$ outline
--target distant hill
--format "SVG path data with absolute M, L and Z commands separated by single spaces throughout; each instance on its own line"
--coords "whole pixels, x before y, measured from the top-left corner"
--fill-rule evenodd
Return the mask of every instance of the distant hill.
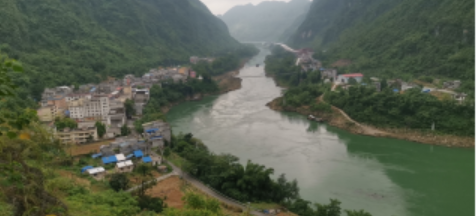
M 310 7 L 311 3 L 309 0 L 293 0 L 287 3 L 278 1 L 265 1 L 255 6 L 251 4 L 233 7 L 223 15 L 219 17 L 228 25 L 231 35 L 239 41 L 278 41 L 290 35 L 289 28 L 294 32 L 302 21 Z M 296 28 L 292 28 L 293 24 Z M 296 22 L 299 18 L 300 20 Z
M 2 0 L 0 4 L 0 51 L 23 62 L 29 78 L 34 81 L 31 88 L 40 90 L 44 86 L 67 85 L 65 84 L 96 82 L 107 76 L 120 76 L 130 73 L 142 73 L 151 67 L 163 65 L 186 63 L 191 55 L 211 56 L 220 54 L 243 46 L 230 36 L 226 24 L 211 13 L 206 6 L 198 0 L 45 0 L 38 1 L 19 0 Z
M 470 90 L 470 84 L 474 85 L 474 0 L 462 0 L 458 1 L 448 0 L 433 1 L 423 0 L 358 0 L 354 1 L 340 0 L 321 0 L 312 2 L 312 6 L 306 18 L 288 42 L 297 47 L 311 46 L 318 51 L 317 56 L 329 65 L 333 62 L 340 59 L 348 59 L 352 61 L 352 65 L 344 69 L 348 71 L 362 72 L 372 75 L 414 78 L 425 75 L 447 78 L 468 80 L 466 87 Z

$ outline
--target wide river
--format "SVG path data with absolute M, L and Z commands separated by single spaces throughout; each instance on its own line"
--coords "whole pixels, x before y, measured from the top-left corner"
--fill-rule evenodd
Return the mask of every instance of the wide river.
M 474 198 L 475 184 L 474 149 L 464 149 L 450 148 L 421 144 L 399 140 L 355 135 L 327 125 L 308 121 L 305 117 L 294 113 L 275 112 L 264 105 L 282 94 L 282 89 L 277 87 L 273 79 L 265 77 L 263 60 L 269 51 L 261 50 L 260 54 L 251 59 L 239 73 L 243 80 L 241 89 L 223 95 L 207 97 L 200 101 L 183 103 L 173 108 L 167 115 L 167 119 L 172 125 L 174 134 L 192 132 L 195 137 L 202 139 L 211 150 L 217 153 L 230 153 L 240 157 L 242 164 L 249 160 L 275 169 L 275 177 L 284 172 L 288 179 L 297 179 L 300 187 L 300 193 L 303 198 L 313 202 L 328 203 L 329 198 L 339 199 L 344 209 L 364 209 L 375 216 L 475 216 Z

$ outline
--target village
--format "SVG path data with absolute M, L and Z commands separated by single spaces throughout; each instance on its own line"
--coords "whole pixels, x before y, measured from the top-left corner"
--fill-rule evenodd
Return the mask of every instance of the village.
M 96 166 L 87 165 L 81 168 L 81 173 L 85 173 L 97 180 L 102 180 L 108 171 L 107 167 L 113 172 L 120 173 L 133 171 L 136 163 L 149 163 L 157 167 L 159 171 L 167 172 L 167 166 L 160 166 L 163 158 L 156 153 L 164 149 L 164 142 L 171 142 L 171 128 L 166 122 L 159 120 L 142 124 L 144 132 L 138 133 L 129 129 L 132 133 L 124 136 L 120 135 L 122 127 L 132 128 L 135 120 L 142 116 L 143 110 L 150 98 L 150 88 L 154 85 L 159 85 L 163 82 L 185 82 L 189 79 L 203 79 L 190 67 L 175 67 L 151 69 L 141 77 L 137 77 L 132 74 L 127 75 L 122 79 L 111 78 L 99 84 L 88 84 L 77 86 L 61 86 L 44 89 L 37 113 L 40 121 L 63 143 L 73 145 L 79 149 L 83 144 L 96 143 L 106 144 L 91 150 L 91 159 L 95 159 Z M 76 122 L 76 127 L 71 127 L 58 128 L 54 122 L 66 119 Z M 134 105 L 135 115 L 130 117 L 126 113 L 125 101 L 132 101 Z M 195 64 L 201 61 L 213 62 L 214 58 L 200 58 L 193 55 L 190 59 L 190 64 Z M 98 132 L 97 122 L 105 125 L 106 130 L 102 136 Z
M 323 78 L 325 83 L 331 83 L 337 88 L 347 90 L 352 86 L 357 85 L 366 86 L 374 88 L 379 92 L 382 90 L 382 82 L 384 80 L 377 77 L 370 77 L 366 79 L 362 73 L 339 74 L 336 68 L 324 68 L 319 60 L 313 58 L 314 53 L 311 49 L 307 48 L 297 50 L 293 50 L 285 45 L 281 45 L 286 50 L 295 54 L 296 58 L 296 66 L 300 67 L 302 72 L 320 71 L 322 80 Z M 461 80 L 446 81 L 441 83 L 440 88 L 430 83 L 425 83 L 407 82 L 399 78 L 386 80 L 386 85 L 390 87 L 394 93 L 402 93 L 409 89 L 416 88 L 420 88 L 422 93 L 429 93 L 439 97 L 444 97 L 451 98 L 461 104 L 466 98 L 467 94 L 453 91 L 461 86 Z

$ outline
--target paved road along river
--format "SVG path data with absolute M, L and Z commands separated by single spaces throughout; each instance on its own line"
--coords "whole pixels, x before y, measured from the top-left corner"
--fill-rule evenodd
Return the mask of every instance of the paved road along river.
M 305 117 L 292 113 L 283 113 L 270 110 L 265 104 L 281 94 L 282 89 L 276 86 L 273 80 L 264 76 L 263 63 L 268 51 L 262 50 L 260 54 L 248 62 L 238 75 L 243 77 L 242 88 L 224 95 L 207 97 L 201 101 L 187 102 L 174 107 L 167 115 L 168 120 L 172 125 L 174 133 L 191 132 L 197 137 L 203 140 L 212 151 L 219 153 L 230 153 L 239 157 L 244 164 L 248 159 L 275 169 L 275 174 L 285 173 L 288 178 L 298 180 L 302 197 L 313 202 L 327 203 L 329 198 L 335 198 L 341 200 L 345 209 L 364 209 L 376 216 L 466 216 L 474 215 L 474 149 L 458 149 L 427 145 L 398 140 L 354 135 L 339 129 L 322 124 L 307 121 Z M 255 67 L 259 62 L 261 67 Z

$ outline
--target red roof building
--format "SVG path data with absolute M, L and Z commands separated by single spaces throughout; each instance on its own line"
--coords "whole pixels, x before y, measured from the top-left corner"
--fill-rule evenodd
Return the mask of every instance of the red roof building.
M 363 77 L 363 74 L 359 73 L 354 73 L 350 74 L 341 74 L 340 76 L 347 77 L 351 78 L 349 77 L 355 77 L 353 78 L 358 77 Z

